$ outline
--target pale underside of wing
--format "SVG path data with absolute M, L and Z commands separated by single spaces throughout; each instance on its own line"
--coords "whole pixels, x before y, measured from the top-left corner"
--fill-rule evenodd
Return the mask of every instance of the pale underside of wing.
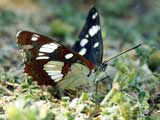
M 89 70 L 87 67 L 82 65 L 78 63 L 75 63 L 75 64 L 71 66 L 71 71 L 68 72 L 67 76 L 64 77 L 62 81 L 61 81 L 57 84 L 60 88 L 69 89 L 79 89 L 77 88 L 87 89 L 92 86 L 93 86 L 93 82 L 92 80 L 88 78 Z

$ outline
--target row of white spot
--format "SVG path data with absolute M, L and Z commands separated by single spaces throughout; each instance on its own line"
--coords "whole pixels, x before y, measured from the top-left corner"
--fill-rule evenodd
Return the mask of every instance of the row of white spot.
M 61 62 L 57 62 L 62 64 L 59 66 L 56 65 L 56 61 L 49 61 L 48 63 L 43 66 L 44 67 L 43 70 L 47 72 L 46 73 L 50 76 L 53 81 L 54 79 L 54 82 L 57 82 L 62 79 L 63 75 L 61 72 L 61 69 L 64 64 Z
M 83 56 L 84 55 L 86 54 L 87 50 L 88 49 L 84 48 L 84 46 L 88 43 L 88 39 L 86 39 L 89 37 L 87 33 L 85 37 L 87 38 L 84 38 L 80 41 L 80 46 L 83 47 L 80 51 L 79 50 L 79 54 Z M 100 26 L 99 25 L 96 25 L 92 26 L 89 30 L 89 35 L 92 37 L 97 34 L 100 29 Z M 95 48 L 99 46 L 99 42 L 97 42 L 92 46 Z M 94 15 L 96 16 L 99 14 L 95 13 Z
M 42 46 L 39 50 L 40 53 L 38 55 L 40 56 L 35 59 L 49 59 L 49 57 L 48 56 L 44 56 L 45 54 L 43 53 L 51 53 L 55 51 L 58 47 L 59 45 L 55 43 L 48 43 L 50 44 L 46 44 Z M 65 59 L 69 59 L 73 57 L 73 54 L 71 53 L 69 53 L 65 55 Z
M 84 55 L 86 54 L 87 50 L 86 48 L 82 48 L 79 52 L 79 54 L 83 56 Z M 82 41 L 80 43 L 81 47 L 82 47 L 86 46 L 83 44 L 87 44 L 89 42 L 87 41 L 83 43 L 81 43 Z M 97 42 L 92 46 L 95 48 L 99 46 L 99 42 Z M 83 38 L 83 40 L 84 40 L 84 39 Z
M 98 31 L 100 31 L 100 26 L 96 25 L 92 27 L 89 31 L 90 36 L 95 36 L 93 35 L 97 34 Z M 96 19 L 96 18 L 98 15 L 97 11 L 94 15 L 93 13 L 92 19 Z M 97 42 L 92 46 L 95 48 L 99 46 L 99 42 Z
M 83 47 L 88 43 L 88 40 L 84 38 L 84 40 L 83 38 L 80 42 L 80 46 Z M 95 48 L 99 46 L 99 42 L 97 42 L 92 46 Z
M 41 52 L 47 53 L 51 53 L 55 51 L 57 49 L 59 45 L 54 43 L 48 43 L 50 44 L 45 44 L 38 50 Z
M 59 46 L 58 44 L 54 43 L 48 43 L 50 44 L 46 44 L 42 46 L 39 50 L 40 53 L 38 55 L 40 56 L 36 58 L 37 60 L 40 59 L 49 59 L 49 57 L 48 56 L 44 56 L 45 54 L 43 53 L 51 53 L 55 51 Z M 36 34 L 33 34 L 31 40 L 33 41 L 37 41 L 40 36 Z M 69 59 L 73 57 L 73 54 L 71 53 L 69 53 L 64 56 L 66 57 L 64 58 Z
M 39 55 L 38 53 L 39 57 L 36 58 L 37 60 L 42 59 L 49 59 L 49 57 L 48 56 L 44 56 L 45 54 L 43 53 L 51 53 L 55 51 L 58 47 L 60 45 L 53 43 L 48 43 L 50 44 L 46 44 L 42 45 L 42 46 L 39 50 Z

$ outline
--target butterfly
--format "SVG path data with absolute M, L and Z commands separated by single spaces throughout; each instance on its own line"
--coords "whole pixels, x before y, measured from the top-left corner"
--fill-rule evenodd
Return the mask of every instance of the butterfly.
M 50 85 L 54 86 L 58 83 L 62 81 L 65 76 L 67 76 L 68 72 L 73 70 L 71 69 L 72 65 L 76 63 L 80 63 L 87 67 L 88 68 L 90 72 L 94 72 L 99 65 L 101 64 L 103 55 L 103 46 L 100 28 L 99 14 L 95 7 L 92 7 L 90 11 L 89 12 L 86 22 L 79 36 L 79 41 L 76 42 L 72 48 L 68 48 L 64 46 L 55 40 L 40 34 L 34 32 L 26 31 L 19 31 L 16 36 L 17 38 L 17 44 L 21 46 L 22 46 L 23 50 L 24 62 L 24 72 L 28 74 L 27 75 L 32 77 L 33 80 L 37 81 L 39 85 Z
M 55 86 L 58 84 L 63 87 L 66 88 L 74 87 L 79 85 L 79 83 L 75 81 L 77 80 L 75 79 L 80 79 L 81 76 L 83 80 L 88 78 L 78 73 L 81 72 L 79 71 L 86 73 L 86 68 L 88 68 L 90 73 L 95 73 L 98 69 L 100 72 L 105 70 L 107 66 L 109 61 L 118 56 L 124 53 L 136 48 L 140 46 L 141 45 L 138 45 L 119 54 L 106 61 L 102 62 L 103 54 L 103 44 L 101 32 L 99 13 L 95 7 L 92 7 L 89 12 L 87 17 L 86 22 L 79 36 L 79 40 L 74 44 L 72 48 L 68 48 L 61 44 L 55 40 L 40 34 L 34 32 L 26 31 L 19 31 L 16 36 L 18 40 L 17 39 L 17 44 L 21 46 L 22 46 L 23 50 L 24 62 L 24 72 L 28 74 L 27 75 L 32 77 L 33 80 L 37 81 L 39 85 L 50 85 Z M 81 68 L 75 67 L 74 67 L 76 63 L 80 63 L 82 64 Z M 71 74 L 71 70 L 77 72 L 77 74 Z M 80 80 L 80 84 L 84 82 L 84 83 L 89 81 L 86 80 L 85 82 Z M 74 75 L 74 79 L 70 80 L 67 78 L 73 77 Z M 65 81 L 67 82 L 62 82 Z

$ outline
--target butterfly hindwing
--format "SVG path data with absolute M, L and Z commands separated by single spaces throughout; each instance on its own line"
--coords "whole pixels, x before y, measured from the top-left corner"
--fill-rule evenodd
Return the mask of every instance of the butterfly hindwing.
M 79 54 L 83 56 L 93 63 L 96 69 L 102 62 L 103 52 L 103 46 L 101 32 L 99 16 L 98 12 L 94 6 L 89 12 L 86 22 L 79 36 L 79 38 L 80 40 L 76 42 L 72 48 L 74 50 L 79 53 Z
M 17 43 L 23 47 L 23 51 L 25 59 L 24 61 L 25 65 L 24 72 L 26 73 L 33 78 L 33 80 L 37 81 L 39 84 L 44 85 L 54 85 L 59 81 L 67 74 L 70 69 L 71 65 L 77 62 L 80 62 L 87 65 L 90 70 L 91 70 L 94 68 L 93 64 L 88 61 L 87 59 L 75 52 L 69 49 L 55 41 L 54 40 L 39 34 L 27 31 L 21 31 L 17 33 L 17 39 L 18 39 Z

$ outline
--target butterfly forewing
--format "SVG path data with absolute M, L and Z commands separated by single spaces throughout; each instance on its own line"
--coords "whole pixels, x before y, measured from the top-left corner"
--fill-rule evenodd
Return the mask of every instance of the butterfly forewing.
M 89 12 L 86 22 L 79 36 L 79 38 L 80 40 L 76 42 L 72 48 L 80 54 L 86 58 L 94 64 L 95 68 L 96 68 L 102 63 L 103 51 L 103 46 L 101 32 L 99 16 L 99 14 L 95 7 L 93 7 Z
M 94 68 L 93 64 L 88 61 L 87 59 L 75 52 L 67 48 L 55 41 L 49 38 L 39 34 L 27 31 L 21 31 L 17 33 L 17 39 L 18 39 L 17 43 L 23 47 L 23 49 L 25 56 L 25 62 L 24 60 L 25 65 L 24 72 L 28 74 L 30 76 L 40 84 L 45 85 L 54 85 L 59 81 L 67 74 L 70 69 L 70 68 L 73 63 L 80 62 L 87 65 L 90 70 L 91 70 Z

